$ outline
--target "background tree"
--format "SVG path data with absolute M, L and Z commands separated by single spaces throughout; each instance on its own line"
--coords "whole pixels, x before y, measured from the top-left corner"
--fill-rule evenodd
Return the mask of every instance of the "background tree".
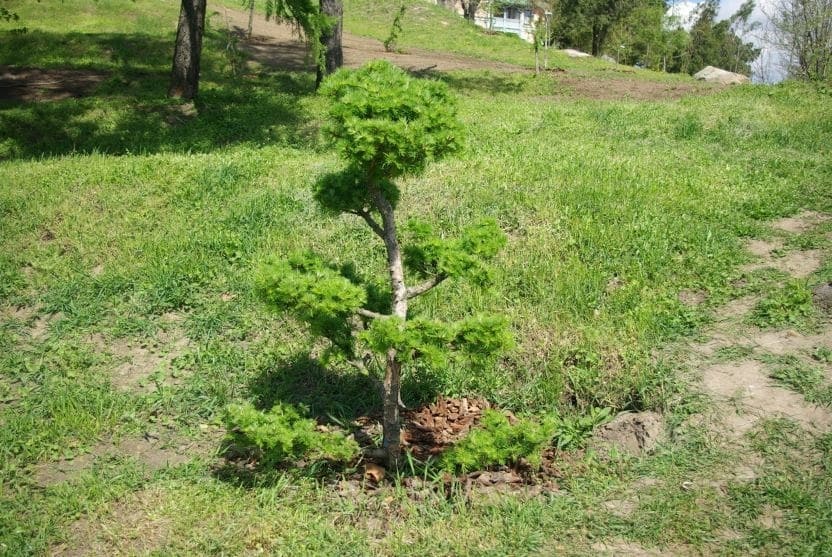
M 305 36 L 310 46 L 312 55 L 320 72 L 326 73 L 330 63 L 334 66 L 342 57 L 340 49 L 340 27 L 323 41 L 324 34 L 341 21 L 340 15 L 325 15 L 322 10 L 323 5 L 334 14 L 342 13 L 341 0 L 266 0 L 266 19 L 291 23 Z M 206 0 L 182 0 L 175 44 L 169 96 L 187 99 L 192 99 L 197 95 L 200 75 L 200 60 L 205 20 Z M 329 61 L 326 54 L 331 45 L 333 49 Z M 251 10 L 252 4 L 247 4 Z
M 752 42 L 745 42 L 736 35 L 732 27 L 737 22 L 748 18 L 753 10 L 753 3 L 749 10 L 747 3 L 740 7 L 740 11 L 729 19 L 717 21 L 716 17 L 719 10 L 719 0 L 707 0 L 700 5 L 698 17 L 690 32 L 690 38 L 685 58 L 684 71 L 692 74 L 709 65 L 727 69 L 736 68 L 737 73 L 750 74 L 750 64 L 759 55 L 759 50 Z
M 320 37 L 320 41 L 323 57 L 323 63 L 317 64 L 316 77 L 316 88 L 319 87 L 325 76 L 334 72 L 343 65 L 342 33 L 343 23 L 343 5 L 342 0 L 320 0 L 319 8 L 322 16 L 326 18 L 327 25 L 323 27 Z
M 789 75 L 799 79 L 832 82 L 832 0 L 774 0 L 767 5 L 765 12 L 771 23 L 772 36 L 770 40 L 776 48 L 785 54 Z
M 399 409 L 402 366 L 420 360 L 431 367 L 446 365 L 453 357 L 480 364 L 512 343 L 504 318 L 477 316 L 451 323 L 409 316 L 409 303 L 449 278 L 464 277 L 481 284 L 489 279 L 487 263 L 505 243 L 505 237 L 492 219 L 479 222 L 465 229 L 459 239 L 440 238 L 427 223 L 411 222 L 407 228 L 410 240 L 406 249 L 401 247 L 396 212 L 401 193 L 395 179 L 421 173 L 429 162 L 456 152 L 461 146 L 462 129 L 456 118 L 455 105 L 444 84 L 434 81 L 417 80 L 385 61 L 374 61 L 355 71 L 342 70 L 325 80 L 321 91 L 333 101 L 325 131 L 347 163 L 342 170 L 322 176 L 315 185 L 315 198 L 323 209 L 336 214 L 347 213 L 361 218 L 384 245 L 389 290 L 382 296 L 368 294 L 368 289 L 348 267 L 337 266 L 311 254 L 299 254 L 265 263 L 256 279 L 261 297 L 269 304 L 290 312 L 308 324 L 313 333 L 329 339 L 332 353 L 368 373 L 382 373 L 381 391 L 383 410 L 383 453 L 389 465 L 398 466 L 400 451 L 400 424 Z M 405 268 L 420 281 L 414 285 L 405 276 Z
M 637 6 L 637 0 L 564 0 L 557 3 L 555 14 L 555 31 L 557 40 L 561 45 L 573 47 L 589 52 L 595 56 L 600 56 L 607 41 L 611 30 L 631 12 Z
M 475 20 L 476 12 L 478 11 L 481 0 L 461 0 L 461 5 L 463 9 L 463 16 L 467 19 L 473 22 Z
M 196 96 L 198 91 L 200 72 L 200 62 L 206 10 L 206 0 L 181 0 L 180 12 L 176 36 L 170 85 L 168 92 L 169 96 L 191 100 Z

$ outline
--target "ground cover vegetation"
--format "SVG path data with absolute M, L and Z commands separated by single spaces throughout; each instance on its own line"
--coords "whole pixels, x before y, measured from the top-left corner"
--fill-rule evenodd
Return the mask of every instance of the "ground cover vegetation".
M 0 425 L 0 552 L 11 555 L 48 553 L 299 554 L 443 554 L 612 553 L 653 547 L 672 552 L 824 554 L 830 534 L 830 433 L 814 433 L 795 420 L 766 419 L 747 432 L 747 453 L 729 445 L 699 420 L 711 406 L 691 382 L 684 344 L 718 321 L 721 304 L 757 296 L 746 325 L 774 335 L 784 325 L 814 334 L 828 318 L 808 306 L 811 288 L 832 278 L 828 224 L 778 237 L 766 223 L 802 210 L 831 213 L 832 99 L 808 85 L 749 86 L 671 101 L 600 101 L 559 95 L 555 76 L 527 73 L 453 72 L 437 76 L 454 95 L 466 141 L 458 153 L 398 179 L 397 219 L 421 221 L 412 238 L 428 228 L 449 244 L 484 217 L 506 234 L 506 246 L 494 255 L 488 285 L 450 280 L 420 297 L 414 319 L 461 322 L 478 313 L 506 316 L 517 345 L 494 362 L 476 369 L 452 358 L 430 369 L 412 365 L 402 377 L 401 398 L 411 408 L 444 396 L 481 397 L 503 410 L 485 413 L 479 430 L 442 459 L 405 462 L 402 472 L 363 487 L 351 482 L 354 420 L 379 413 L 381 402 L 374 380 L 337 356 L 301 318 L 266 311 L 257 289 L 256 269 L 275 255 L 313 251 L 369 286 L 364 296 L 378 314 L 390 293 L 386 251 L 356 216 L 322 213 L 312 186 L 319 177 L 344 171 L 344 162 L 319 135 L 334 99 L 315 93 L 315 73 L 236 68 L 221 18 L 208 14 L 199 95 L 193 107 L 166 97 L 177 6 L 150 0 L 106 4 L 67 0 L 49 4 L 50 18 L 40 16 L 43 4 L 7 3 L 21 19 L 0 24 L 0 59 L 9 66 L 99 72 L 103 80 L 85 96 L 37 102 L 0 100 Z M 829 404 L 829 342 L 808 346 L 798 359 L 762 357 L 754 347 L 727 346 L 712 357 L 717 366 L 752 357 L 777 382 L 810 401 Z M 557 490 L 480 495 L 441 475 L 536 456 L 545 445 L 558 456 Z M 594 426 L 621 410 L 663 412 L 670 438 L 650 456 L 603 455 L 581 447 Z M 414 49 L 421 29 L 432 28 L 439 48 L 532 65 L 528 48 L 509 38 L 436 33 L 446 19 L 430 5 L 413 4 L 419 25 L 403 24 L 399 47 Z M 385 39 L 395 13 L 353 12 L 357 0 L 345 3 L 345 28 Z M 780 239 L 769 268 L 751 270 L 746 242 Z M 785 272 L 791 250 L 810 250 L 820 263 L 793 283 Z M 259 451 L 266 459 L 222 459 L 229 432 L 235 445 Z M 563 60 L 564 70 L 608 79 L 600 65 Z M 631 78 L 667 82 L 667 76 L 639 70 Z M 750 482 L 737 473 L 751 462 L 756 471 Z

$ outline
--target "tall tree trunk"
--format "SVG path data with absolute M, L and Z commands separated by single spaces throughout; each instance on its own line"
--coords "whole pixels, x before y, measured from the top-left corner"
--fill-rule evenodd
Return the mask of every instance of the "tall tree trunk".
M 335 71 L 343 65 L 342 35 L 343 19 L 343 7 L 342 0 L 320 0 L 320 7 L 321 13 L 334 20 L 331 28 L 321 35 L 320 41 L 324 49 L 324 67 L 318 66 L 316 80 L 316 88 L 320 85 L 324 78 Z
M 197 96 L 200 73 L 200 60 L 206 8 L 206 0 L 182 0 L 176 38 L 171 79 L 168 95 L 190 100 Z
M 464 17 L 472 22 L 476 21 L 475 20 L 476 14 L 481 0 L 469 0 L 466 2 L 462 2 L 463 12 Z
M 387 463 L 391 468 L 397 468 L 400 460 L 400 445 L 401 427 L 399 413 L 401 363 L 398 359 L 396 350 L 392 348 L 387 352 L 385 374 L 382 387 L 383 417 L 383 436 L 382 447 L 386 453 Z M 401 251 L 397 239 L 397 232 L 393 207 L 380 191 L 373 189 L 373 200 L 382 217 L 382 225 L 392 292 L 392 315 L 404 321 L 407 317 L 408 301 Z

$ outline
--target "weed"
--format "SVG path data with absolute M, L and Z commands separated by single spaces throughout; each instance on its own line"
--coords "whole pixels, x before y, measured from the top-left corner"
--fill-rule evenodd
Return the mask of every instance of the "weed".
M 751 314 L 750 319 L 753 324 L 762 328 L 772 328 L 787 325 L 796 326 L 805 325 L 815 314 L 812 298 L 812 294 L 805 281 L 793 280 L 788 282 L 781 288 L 771 293 L 758 303 Z
M 483 415 L 480 426 L 470 432 L 465 438 L 442 455 L 441 467 L 451 470 L 460 470 L 464 472 L 517 462 L 521 459 L 525 459 L 533 466 L 539 466 L 543 449 L 550 443 L 555 433 L 557 420 L 551 417 L 544 418 L 539 422 L 531 418 L 521 418 L 512 424 L 506 416 L 499 411 L 487 410 Z
M 261 412 L 249 404 L 228 406 L 225 421 L 226 426 L 236 447 L 244 449 L 251 447 L 259 450 L 259 462 L 265 469 L 284 462 L 292 462 L 303 458 L 313 460 L 327 459 L 337 461 L 350 461 L 357 455 L 358 447 L 354 440 L 348 439 L 338 432 L 320 431 L 313 420 L 303 418 L 296 409 L 288 405 L 278 403 L 267 412 Z

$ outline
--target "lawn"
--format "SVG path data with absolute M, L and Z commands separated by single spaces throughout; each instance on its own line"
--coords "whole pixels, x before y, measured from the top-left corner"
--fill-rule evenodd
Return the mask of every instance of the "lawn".
M 793 422 L 769 420 L 751 432 L 760 475 L 751 483 L 708 484 L 747 458 L 687 419 L 706 408 L 677 349 L 711 325 L 716 308 L 733 299 L 774 290 L 783 276 L 744 269 L 746 240 L 768 236 L 766 222 L 804 210 L 832 213 L 832 96 L 806 85 L 744 86 L 674 101 L 602 101 L 561 94 L 556 75 L 459 71 L 440 76 L 456 94 L 467 135 L 463 153 L 431 167 L 425 176 L 403 180 L 402 218 L 418 217 L 453 236 L 475 217 L 494 217 L 509 238 L 488 288 L 452 282 L 420 299 L 414 310 L 425 317 L 458 318 L 480 311 L 507 316 L 518 346 L 492 368 L 451 367 L 406 373 L 403 398 L 411 406 L 445 396 L 479 396 L 519 414 L 585 415 L 593 408 L 662 412 L 671 435 L 652 457 L 609 459 L 579 450 L 565 455 L 558 493 L 468 499 L 456 492 L 414 498 L 400 482 L 353 494 L 334 471 L 305 468 L 245 471 L 216 467 L 226 405 L 247 400 L 264 409 L 279 401 L 301 405 L 314 418 L 346 424 L 380 405 L 371 381 L 345 365 L 321 363 L 322 347 L 299 322 L 266 309 L 253 294 L 252 277 L 258 262 L 271 255 L 311 248 L 341 263 L 355 261 L 368 280 L 384 284 L 383 251 L 359 220 L 322 217 L 311 196 L 313 178 L 340 163 L 319 135 L 327 100 L 314 95 L 314 76 L 301 72 L 237 69 L 233 44 L 217 23 L 208 30 L 201 91 L 194 110 L 164 96 L 176 16 L 175 3 L 147 0 L 98 3 L 45 0 L 37 4 L 8 2 L 22 21 L 0 24 L 0 65 L 104 71 L 105 81 L 90 96 L 42 102 L 0 102 L 0 554 L 86 553 L 99 554 L 464 554 L 593 553 L 600 539 L 683 552 L 825 554 L 832 521 L 830 436 L 805 436 Z M 508 37 L 487 37 L 429 4 L 414 3 L 400 44 L 531 66 L 528 46 Z M 377 1 L 345 1 L 347 30 L 383 39 L 392 14 Z M 180 458 L 175 466 L 151 466 L 142 451 L 117 449 L 142 438 Z M 825 263 L 805 280 L 810 285 L 832 278 L 829 232 L 812 240 Z M 642 478 L 651 478 L 632 513 L 621 515 L 605 503 L 624 498 Z M 600 64 L 554 58 L 567 72 L 604 79 Z M 635 79 L 686 83 L 686 79 L 639 71 Z M 777 507 L 777 528 L 761 528 L 758 517 Z M 691 291 L 704 295 L 699 305 L 682 301 Z M 437 17 L 448 21 L 448 33 L 435 32 Z

